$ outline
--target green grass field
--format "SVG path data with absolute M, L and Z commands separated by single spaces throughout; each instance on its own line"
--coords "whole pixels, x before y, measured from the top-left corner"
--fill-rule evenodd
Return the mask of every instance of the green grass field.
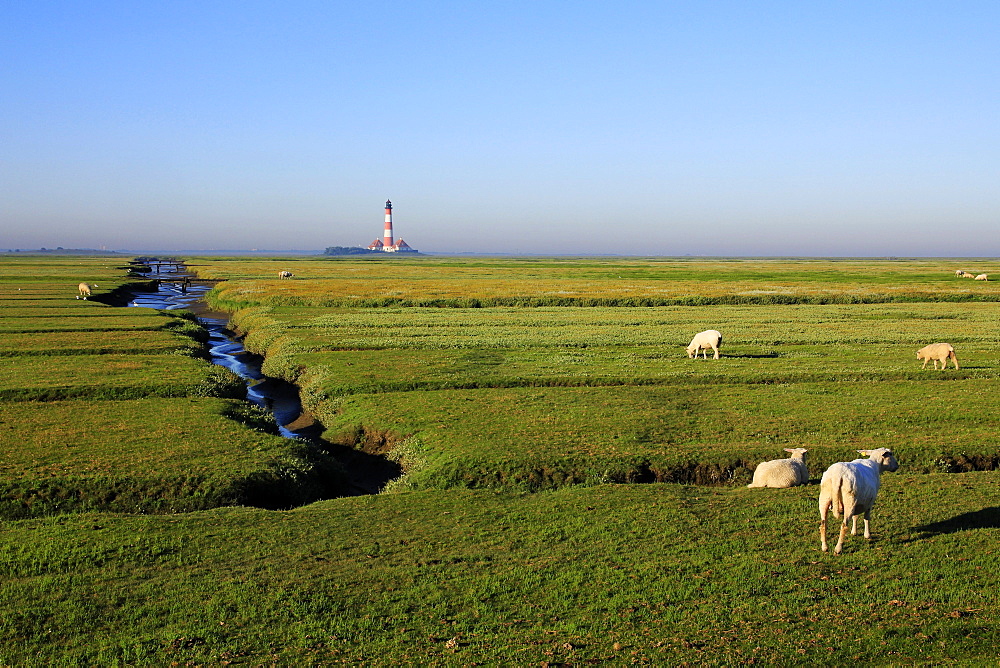
M 179 512 L 241 503 L 282 508 L 338 494 L 343 484 L 338 466 L 322 451 L 278 437 L 272 419 L 256 413 L 241 399 L 247 393 L 244 381 L 209 363 L 204 345 L 208 333 L 186 312 L 110 306 L 121 301 L 119 293 L 148 281 L 127 276 L 123 264 L 109 265 L 107 258 L 49 258 L 0 256 L 0 479 L 0 517 L 13 518 L 93 509 L 135 512 Z M 95 286 L 91 300 L 77 299 L 77 284 L 83 280 Z
M 0 327 L 12 337 L 0 347 L 0 472 L 4 519 L 0 520 L 0 665 L 417 665 L 993 665 L 1000 636 L 996 542 L 1000 534 L 1000 492 L 997 405 L 999 292 L 989 283 L 956 279 L 955 268 L 989 273 L 992 260 L 762 260 L 583 258 L 191 259 L 201 276 L 228 280 L 211 293 L 214 307 L 229 308 L 250 349 L 267 355 L 264 372 L 296 381 L 330 442 L 396 458 L 407 472 L 380 495 L 308 502 L 340 476 L 322 452 L 263 433 L 261 416 L 226 398 L 226 380 L 201 369 L 191 320 L 167 313 L 125 314 L 104 304 L 74 299 L 76 266 L 66 259 L 0 258 Z M 827 464 L 885 444 L 896 449 L 901 470 L 885 476 L 872 522 L 873 541 L 850 536 L 841 556 L 819 552 L 816 480 Z M 746 489 L 754 465 L 798 445 L 808 447 L 813 484 L 786 490 Z M 962 370 L 921 370 L 914 350 L 938 339 L 955 344 Z M 689 360 L 683 350 L 693 333 L 709 327 L 725 333 L 721 360 Z M 115 287 L 115 276 L 94 258 L 88 281 Z M 139 355 L 128 347 L 129 332 L 151 347 Z M 156 397 L 159 386 L 180 388 L 181 396 Z M 18 284 L 16 272 L 39 279 Z
M 766 490 L 661 484 L 580 486 L 526 495 L 462 490 L 414 492 L 325 501 L 287 512 L 234 508 L 167 516 L 84 514 L 7 523 L 0 553 L 0 640 L 0 662 L 15 665 L 211 665 L 227 663 L 254 665 L 460 666 L 475 665 L 739 665 L 992 665 L 1000 635 L 996 543 L 1000 536 L 997 503 L 1000 491 L 994 472 L 958 474 L 887 474 L 873 521 L 873 542 L 850 536 L 840 557 L 819 553 L 814 487 Z
M 903 261 L 806 259 L 768 260 L 741 259 L 581 258 L 352 258 L 259 260 L 198 259 L 195 268 L 202 277 L 228 281 L 216 293 L 217 303 L 227 303 L 232 310 L 252 305 L 371 306 L 405 306 L 462 305 L 487 306 L 598 305 L 645 306 L 679 304 L 704 305 L 715 303 L 750 304 L 793 303 L 919 301 L 949 300 L 956 301 L 997 300 L 997 292 L 988 284 L 955 277 L 953 260 L 907 260 Z M 972 261 L 976 268 L 991 272 L 995 259 Z M 296 279 L 279 281 L 276 276 L 282 268 L 294 272 Z
M 650 480 L 745 485 L 758 462 L 782 456 L 784 447 L 808 447 L 815 477 L 830 463 L 854 456 L 855 450 L 890 446 L 915 471 L 994 469 L 998 462 L 997 425 L 984 389 L 1000 378 L 999 305 L 992 285 L 973 285 L 930 263 L 802 261 L 694 262 L 626 261 L 622 271 L 647 281 L 657 276 L 672 292 L 699 279 L 718 297 L 735 294 L 733 281 L 721 289 L 711 277 L 718 273 L 744 281 L 759 271 L 758 287 L 777 281 L 803 300 L 820 294 L 833 303 L 679 306 L 534 306 L 462 307 L 458 298 L 453 306 L 358 307 L 375 299 L 386 274 L 416 271 L 419 261 L 303 263 L 291 288 L 261 294 L 257 303 L 234 313 L 232 324 L 246 333 L 245 345 L 267 357 L 265 372 L 300 384 L 308 408 L 327 428 L 328 440 L 396 457 L 406 465 L 407 475 L 393 488 L 506 487 L 534 490 L 569 484 Z M 456 296 L 474 271 L 483 300 L 509 295 L 511 276 L 524 271 L 539 298 L 570 277 L 590 276 L 593 297 L 624 289 L 607 260 L 537 261 L 513 259 L 493 262 L 425 261 L 422 280 L 413 282 Z M 340 285 L 331 274 L 352 276 L 356 271 L 370 274 L 369 293 L 357 292 L 354 306 L 280 305 L 285 302 L 322 303 Z M 963 368 L 944 372 L 921 368 L 914 351 L 935 340 L 955 344 Z M 722 360 L 689 360 L 683 350 L 693 333 L 709 327 L 725 333 Z M 223 283 L 211 298 L 223 307 L 238 292 L 248 304 L 261 279 L 248 278 Z M 903 293 L 933 295 L 934 301 L 844 304 L 851 295 L 866 293 L 875 301 Z M 968 293 L 945 290 L 978 290 L 980 301 L 962 301 Z M 641 297 L 635 292 L 617 295 L 623 303 Z M 225 262 L 209 270 L 225 276 Z

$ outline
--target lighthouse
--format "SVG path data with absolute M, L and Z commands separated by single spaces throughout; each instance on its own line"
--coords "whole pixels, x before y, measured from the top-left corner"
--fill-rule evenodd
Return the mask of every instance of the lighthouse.
M 385 225 L 384 230 L 383 245 L 385 248 L 389 248 L 393 246 L 392 213 L 392 203 L 388 199 L 385 204 Z
M 385 214 L 384 231 L 382 239 L 377 238 L 366 248 L 371 251 L 392 252 L 418 252 L 407 244 L 402 238 L 394 242 L 394 238 L 392 224 L 392 203 L 388 199 L 385 203 Z

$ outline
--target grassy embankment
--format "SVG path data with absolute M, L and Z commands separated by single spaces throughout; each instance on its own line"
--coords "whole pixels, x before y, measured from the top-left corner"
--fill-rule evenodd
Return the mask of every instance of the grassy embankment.
M 824 291 L 826 283 L 785 279 L 814 270 L 862 295 L 893 294 L 893 271 L 906 292 L 966 300 L 953 311 L 928 311 L 948 305 L 917 303 L 884 319 L 880 310 L 841 312 L 836 333 L 811 315 L 792 320 L 799 337 L 766 333 L 768 319 L 780 330 L 791 313 L 710 309 L 569 309 L 542 316 L 565 323 L 532 330 L 537 311 L 469 310 L 357 311 L 359 303 L 380 303 L 382 287 L 402 275 L 420 275 L 424 291 L 483 295 L 559 291 L 568 279 L 590 282 L 599 296 L 607 286 L 593 276 L 595 264 L 612 280 L 616 261 L 553 261 L 560 273 L 517 282 L 537 261 L 470 262 L 483 277 L 472 283 L 461 261 L 328 262 L 214 260 L 205 271 L 244 276 L 218 292 L 245 306 L 247 294 L 276 307 L 295 290 L 294 302 L 357 303 L 312 311 L 253 310 L 239 314 L 276 370 L 301 380 L 334 434 L 423 457 L 395 494 L 331 500 L 284 512 L 230 508 L 176 515 L 74 514 L 4 522 L 0 562 L 0 663 L 100 665 L 190 663 L 405 665 L 707 664 L 840 665 L 851 663 L 991 663 L 1000 634 L 996 542 L 1000 535 L 996 472 L 942 473 L 957 463 L 943 460 L 921 474 L 920 432 L 930 449 L 968 444 L 980 456 L 997 453 L 989 421 L 996 352 L 982 326 L 991 312 L 964 310 L 992 296 L 992 286 L 944 285 L 952 263 L 877 263 L 873 270 L 836 263 L 741 263 L 745 290 Z M 525 450 L 544 463 L 565 450 L 591 465 L 637 457 L 649 462 L 677 448 L 706 463 L 721 450 L 725 457 L 778 456 L 781 446 L 810 439 L 818 460 L 899 436 L 907 449 L 900 473 L 885 476 L 870 543 L 851 537 L 839 558 L 818 552 L 815 485 L 786 490 L 746 490 L 737 472 L 729 486 L 579 484 L 526 495 L 528 461 L 517 464 L 508 480 L 416 480 L 468 466 L 481 451 L 484 474 Z M 639 296 L 657 281 L 664 295 L 685 290 L 727 294 L 716 263 L 623 261 L 623 268 L 654 277 L 628 288 Z M 961 324 L 949 331 L 968 370 L 915 373 L 911 340 L 922 341 L 921 325 Z M 689 362 L 679 347 L 708 320 L 733 333 L 721 361 Z M 901 322 L 908 333 L 900 340 L 873 341 L 883 320 Z M 304 278 L 280 283 L 269 278 L 285 267 Z M 497 484 L 493 490 L 408 487 Z M 359 272 L 367 292 L 339 281 Z M 601 335 L 573 345 L 575 329 Z M 917 411 L 920 396 L 937 404 Z M 537 488 L 575 480 L 550 478 Z M 443 345 L 466 334 L 462 347 Z
M 320 481 L 332 464 L 306 447 L 247 427 L 240 423 L 265 424 L 237 398 L 246 393 L 244 382 L 204 358 L 205 331 L 188 314 L 141 308 L 117 308 L 99 300 L 120 301 L 120 293 L 143 280 L 127 276 L 127 268 L 106 258 L 0 257 L 0 502 L 0 516 L 9 518 L 85 509 L 155 512 L 185 511 L 246 502 L 280 508 L 329 494 Z M 96 283 L 91 300 L 76 299 L 78 282 Z

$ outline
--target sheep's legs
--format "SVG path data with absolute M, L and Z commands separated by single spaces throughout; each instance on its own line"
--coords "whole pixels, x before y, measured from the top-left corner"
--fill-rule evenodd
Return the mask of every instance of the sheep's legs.
M 821 544 L 821 548 L 824 552 L 828 551 L 828 546 L 826 537 L 827 521 L 828 512 L 831 506 L 821 497 L 821 504 L 819 508 L 821 520 L 819 528 Z
M 834 554 L 841 554 L 845 537 L 847 532 L 847 524 L 846 520 L 842 523 L 841 527 L 838 541 L 834 549 Z
M 867 540 L 871 537 L 869 524 L 870 520 L 870 511 L 865 511 L 863 521 L 864 536 Z M 852 524 L 851 535 L 857 535 L 857 530 L 858 516 L 856 515 L 852 517 Z

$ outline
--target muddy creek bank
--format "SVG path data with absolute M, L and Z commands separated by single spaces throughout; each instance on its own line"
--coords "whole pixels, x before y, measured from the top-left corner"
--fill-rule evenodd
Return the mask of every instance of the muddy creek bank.
M 388 459 L 329 442 L 321 438 L 323 426 L 303 411 L 297 386 L 280 379 L 270 378 L 261 373 L 262 358 L 245 350 L 238 337 L 228 329 L 228 314 L 210 311 L 202 297 L 218 282 L 198 280 L 194 275 L 179 272 L 170 275 L 152 274 L 147 277 L 154 280 L 155 291 L 131 293 L 126 306 L 171 310 L 184 309 L 194 313 L 201 324 L 209 333 L 207 347 L 211 362 L 223 366 L 245 380 L 247 384 L 247 400 L 271 413 L 282 437 L 306 440 L 334 457 L 346 470 L 351 485 L 342 495 L 374 494 L 379 492 L 387 482 L 400 476 L 402 472 L 398 464 Z

